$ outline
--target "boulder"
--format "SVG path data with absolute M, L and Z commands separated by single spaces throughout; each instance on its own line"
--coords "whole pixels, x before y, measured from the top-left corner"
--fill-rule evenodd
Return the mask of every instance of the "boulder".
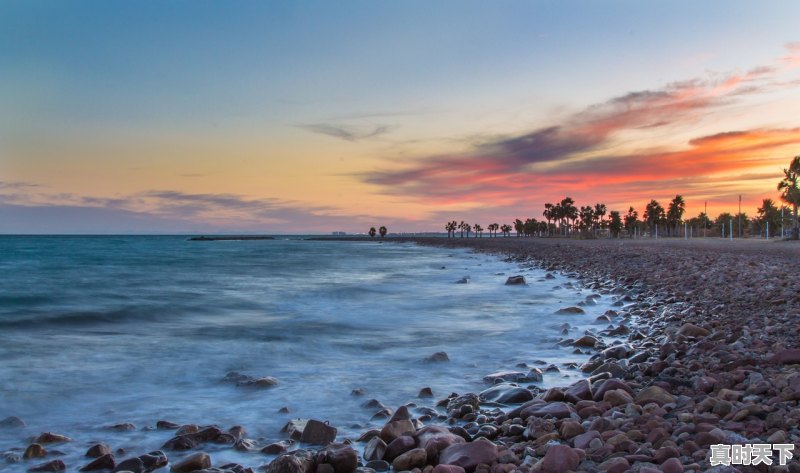
M 66 467 L 65 463 L 61 460 L 54 460 L 49 462 L 37 465 L 27 470 L 30 472 L 52 472 L 65 471 Z
M 386 451 L 387 445 L 381 438 L 376 436 L 371 439 L 364 448 L 363 457 L 365 461 L 381 460 L 383 459 Z
M 677 333 L 684 336 L 688 337 L 692 337 L 699 338 L 709 335 L 709 331 L 701 327 L 694 325 L 690 323 L 686 323 L 680 327 Z
M 463 467 L 455 465 L 450 465 L 440 464 L 433 468 L 432 473 L 466 473 Z
M 337 433 L 337 429 L 324 422 L 313 419 L 292 419 L 283 427 L 282 431 L 287 433 L 291 439 L 314 445 L 326 445 L 331 443 L 335 440 Z
M 455 465 L 463 468 L 468 473 L 474 472 L 476 468 L 479 464 L 491 465 L 497 462 L 498 456 L 497 446 L 492 442 L 484 438 L 480 438 L 472 442 L 452 445 L 444 449 L 439 456 L 439 463 L 447 465 Z
M 334 473 L 350 473 L 354 472 L 358 465 L 358 457 L 357 453 L 353 448 L 346 444 L 340 443 L 333 443 L 320 450 L 317 454 L 316 461 L 318 466 L 327 464 L 331 466 Z
M 543 473 L 561 473 L 577 469 L 581 459 L 580 455 L 571 447 L 564 445 L 557 444 L 550 446 L 542 459 L 534 466 L 534 470 Z
M 421 448 L 415 448 L 408 451 L 395 458 L 392 465 L 396 472 L 412 470 L 414 468 L 424 468 L 427 462 L 427 455 L 425 449 Z
M 40 444 L 59 443 L 68 442 L 72 440 L 72 439 L 63 435 L 53 433 L 49 432 L 44 432 L 37 437 L 34 442 Z
M 112 452 L 111 448 L 107 444 L 99 443 L 94 445 L 88 449 L 85 455 L 87 457 L 94 458 L 98 458 L 108 454 L 111 454 Z
M 564 393 L 565 398 L 566 400 L 575 404 L 582 400 L 592 400 L 592 393 L 591 384 L 588 380 L 584 379 L 578 381 L 570 386 Z
M 387 443 L 387 445 L 400 436 L 407 434 L 413 434 L 416 430 L 414 424 L 409 420 L 396 420 L 398 421 L 389 422 L 382 428 L 379 435 L 382 440 Z
M 509 384 L 498 384 L 479 393 L 479 398 L 485 402 L 487 401 L 510 404 L 520 404 L 529 401 L 533 399 L 533 393 L 529 390 L 525 388 Z
M 523 285 L 527 284 L 525 279 L 524 276 L 520 275 L 515 275 L 507 278 L 505 285 Z
M 653 402 L 661 406 L 666 404 L 675 402 L 675 398 L 669 393 L 661 387 L 653 385 L 643 389 L 640 392 L 636 394 L 635 399 L 638 404 L 643 405 Z
M 618 379 L 612 378 L 606 380 L 595 382 L 592 387 L 593 389 L 593 400 L 597 401 L 601 401 L 607 391 L 621 389 L 632 395 L 633 391 L 627 383 Z
M 776 364 L 800 364 L 800 349 L 787 349 L 776 352 L 769 360 L 770 362 Z
M 116 463 L 113 455 L 109 453 L 98 457 L 94 460 L 80 469 L 80 471 L 112 470 L 116 467 Z
M 16 416 L 10 416 L 0 420 L 0 428 L 16 428 L 25 427 L 26 423 L 20 418 Z
M 450 361 L 448 354 L 442 351 L 441 352 L 437 352 L 425 358 L 425 362 L 431 363 L 448 362 Z
M 46 456 L 47 452 L 45 448 L 41 445 L 37 443 L 33 443 L 28 446 L 25 450 L 23 454 L 23 459 L 41 458 Z
M 197 452 L 185 457 L 173 465 L 170 469 L 173 473 L 191 473 L 192 471 L 201 470 L 205 468 L 211 468 L 211 458 L 206 452 Z
M 269 464 L 266 469 L 267 473 L 313 473 L 315 468 L 314 459 L 311 453 L 304 450 L 296 450 L 292 452 L 280 455 L 271 462 Z
M 570 307 L 562 308 L 555 312 L 555 314 L 560 315 L 570 315 L 583 314 L 586 312 L 581 308 L 576 306 L 572 306 Z
M 571 417 L 569 416 L 575 412 L 574 408 L 570 405 L 563 402 L 551 402 L 549 403 L 541 403 L 533 405 L 523 410 L 520 414 L 523 419 L 531 416 L 538 417 L 543 417 L 550 416 L 558 419 Z
M 416 447 L 416 440 L 412 437 L 408 435 L 401 435 L 388 444 L 383 458 L 391 463 L 394 459 Z

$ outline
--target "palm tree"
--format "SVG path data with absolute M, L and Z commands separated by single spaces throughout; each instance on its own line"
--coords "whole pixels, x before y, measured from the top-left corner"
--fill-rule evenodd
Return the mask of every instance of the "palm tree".
M 483 227 L 479 224 L 475 224 L 474 229 L 475 232 L 478 237 L 482 237 Z
M 549 236 L 550 222 L 552 218 L 553 220 L 553 209 L 554 207 L 552 203 L 546 203 L 544 204 L 545 210 L 543 211 L 543 215 L 547 221 L 547 228 L 548 234 Z
M 760 232 L 765 234 L 768 227 L 772 236 L 776 233 L 780 224 L 779 210 L 771 198 L 765 198 L 762 202 L 762 206 L 757 209 L 758 217 L 758 221 L 760 228 Z
M 609 228 L 612 238 L 619 238 L 620 233 L 622 229 L 622 219 L 619 211 L 609 211 Z
M 495 239 L 497 235 L 496 234 L 499 229 L 500 229 L 500 225 L 497 223 L 493 223 L 492 225 L 494 233 L 494 235 Z
M 464 221 L 461 221 L 459 224 L 458 228 L 461 230 L 461 238 L 463 238 L 464 234 L 465 225 L 466 225 Z
M 574 200 L 569 197 L 565 197 L 560 203 L 562 211 L 562 217 L 571 222 L 569 229 L 570 228 L 575 226 L 575 222 L 578 218 L 579 214 L 578 208 L 574 204 Z
M 524 231 L 524 223 L 521 219 L 516 219 L 514 223 L 514 228 L 518 237 L 522 235 Z
M 676 195 L 674 199 L 669 204 L 667 212 L 667 219 L 670 229 L 674 229 L 677 236 L 678 227 L 682 220 L 682 217 L 685 211 L 685 201 L 681 195 Z
M 371 238 L 374 238 L 376 234 L 376 230 L 375 227 L 370 227 L 368 233 Z
M 792 239 L 796 240 L 800 238 L 800 232 L 798 229 L 798 205 L 800 205 L 800 188 L 797 183 L 800 179 L 800 156 L 795 156 L 792 160 L 788 169 L 783 169 L 784 177 L 777 185 L 777 190 L 782 191 L 781 200 L 793 206 L 793 216 Z
M 597 227 L 604 227 L 603 218 L 607 212 L 607 208 L 605 204 L 597 203 L 594 208 L 594 221 L 595 219 L 594 226 Z
M 631 206 L 630 206 L 627 214 L 624 219 L 624 224 L 625 228 L 628 232 L 630 237 L 633 238 L 635 229 L 638 221 L 638 212 Z
M 657 226 L 665 219 L 664 215 L 665 213 L 663 208 L 657 201 L 653 199 L 647 204 L 644 215 L 644 220 L 648 225 L 652 234 L 657 234 Z
M 466 232 L 466 237 L 469 238 L 469 235 L 472 229 L 472 227 L 470 224 L 466 223 L 465 224 L 464 229 Z
M 383 226 L 382 225 L 379 229 L 379 233 L 381 238 L 384 238 L 388 232 L 387 227 Z
M 588 230 L 592 227 L 594 220 L 594 208 L 590 206 L 581 206 L 579 212 L 579 228 L 584 237 L 588 237 Z
M 501 226 L 501 230 L 504 236 L 510 236 L 510 233 L 512 229 L 512 226 L 507 224 L 504 224 Z

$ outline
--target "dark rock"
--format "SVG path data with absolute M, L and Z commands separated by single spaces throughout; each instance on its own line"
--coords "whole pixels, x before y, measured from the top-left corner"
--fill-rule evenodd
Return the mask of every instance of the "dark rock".
M 115 469 L 113 470 L 115 473 L 129 471 L 133 473 L 145 473 L 148 471 L 143 461 L 138 457 L 126 459 L 116 465 Z
M 496 445 L 490 441 L 483 438 L 480 438 L 472 442 L 452 445 L 444 449 L 439 456 L 439 463 L 447 465 L 455 465 L 463 468 L 467 473 L 474 472 L 476 468 L 479 464 L 491 465 L 497 461 L 498 457 L 498 453 Z
M 107 444 L 99 443 L 94 445 L 88 449 L 85 455 L 86 457 L 97 458 L 101 457 L 108 454 L 111 454 L 112 452 L 111 448 Z
M 80 469 L 80 471 L 112 470 L 116 467 L 116 463 L 113 455 L 109 453 L 98 457 L 94 460 Z
M 45 448 L 41 445 L 37 443 L 33 443 L 28 446 L 25 450 L 22 457 L 24 459 L 41 458 L 46 456 L 47 452 Z
M 558 315 L 567 315 L 584 314 L 585 312 L 582 308 L 574 306 L 570 307 L 568 307 L 560 309 L 554 313 Z
M 178 424 L 164 420 L 159 420 L 156 424 L 156 428 L 162 430 L 172 430 L 176 429 L 180 427 Z
M 364 465 L 368 468 L 371 468 L 377 472 L 382 472 L 387 471 L 391 468 L 391 464 L 383 460 L 373 460 Z
M 419 392 L 418 397 L 421 398 L 428 398 L 433 397 L 433 393 L 431 388 L 429 387 L 423 387 Z
M 407 435 L 403 435 L 398 437 L 389 443 L 386 448 L 385 453 L 382 459 L 392 462 L 396 458 L 406 452 L 410 451 L 416 447 L 416 440 L 412 437 Z
M 288 422 L 282 430 L 288 434 L 291 439 L 314 445 L 326 445 L 331 443 L 335 440 L 337 433 L 337 429 L 324 422 L 312 419 L 295 419 Z
M 387 445 L 381 438 L 376 436 L 369 440 L 367 444 L 364 448 L 363 456 L 364 460 L 368 461 L 377 460 L 382 460 L 386 452 Z
M 569 387 L 564 393 L 566 400 L 573 403 L 577 403 L 582 400 L 592 400 L 592 391 L 590 382 L 585 379 L 578 381 Z
M 315 466 L 314 458 L 311 453 L 304 450 L 296 450 L 292 452 L 280 455 L 267 465 L 267 473 L 313 473 Z
M 448 362 L 450 361 L 449 357 L 447 353 L 442 351 L 443 352 L 437 352 L 427 357 L 424 361 L 429 363 Z
M 72 440 L 71 438 L 58 434 L 48 432 L 44 432 L 37 437 L 34 442 L 40 444 L 59 443 L 68 442 Z
M 171 466 L 171 471 L 174 473 L 189 473 L 211 467 L 211 458 L 206 452 L 197 452 L 186 457 Z
M 65 471 L 66 467 L 65 463 L 61 460 L 54 460 L 49 462 L 35 466 L 27 470 L 30 472 L 50 472 Z
M 357 453 L 353 448 L 346 444 L 338 443 L 333 443 L 320 450 L 317 454 L 316 461 L 317 465 L 330 465 L 335 473 L 353 473 L 358 465 L 358 457 Z
M 261 452 L 267 454 L 272 455 L 276 455 L 281 454 L 287 451 L 292 444 L 292 442 L 286 441 L 280 441 L 282 442 L 277 442 L 267 445 L 261 449 Z
M 771 357 L 770 357 L 769 361 L 776 364 L 800 364 L 800 349 L 786 349 L 777 352 Z
M 542 473 L 561 473 L 577 469 L 581 459 L 580 455 L 570 447 L 565 445 L 551 445 L 540 462 L 535 467 Z
M 533 393 L 528 389 L 517 386 L 506 384 L 498 384 L 481 392 L 478 397 L 485 402 L 487 401 L 510 404 L 518 404 L 533 400 Z
M 413 434 L 416 430 L 414 424 L 409 420 L 396 420 L 398 421 L 389 422 L 380 430 L 380 437 L 387 445 L 397 438 L 407 434 Z
M 25 427 L 26 423 L 20 418 L 16 416 L 10 416 L 0 420 L 0 427 L 5 428 L 16 428 Z
M 511 276 L 506 279 L 505 285 L 525 285 L 527 284 L 525 279 L 524 276 L 520 275 L 514 275 L 516 276 Z
M 395 458 L 392 464 L 395 471 L 408 471 L 414 468 L 424 468 L 427 462 L 427 455 L 425 449 L 420 448 L 416 448 L 406 452 Z

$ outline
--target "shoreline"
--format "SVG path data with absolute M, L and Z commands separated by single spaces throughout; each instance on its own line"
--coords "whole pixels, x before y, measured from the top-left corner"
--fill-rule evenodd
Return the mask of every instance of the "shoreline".
M 626 336 L 630 349 L 608 351 L 587 373 L 588 378 L 564 387 L 533 391 L 533 400 L 511 406 L 506 414 L 468 392 L 442 399 L 436 404 L 447 411 L 447 417 L 424 427 L 413 404 L 390 413 L 384 428 L 363 433 L 358 453 L 365 452 L 360 473 L 381 471 L 393 463 L 395 470 L 419 473 L 489 473 L 579 471 L 709 471 L 709 443 L 784 443 L 797 445 L 800 391 L 796 329 L 800 286 L 785 255 L 797 251 L 793 245 L 766 253 L 741 247 L 761 243 L 748 241 L 731 248 L 719 241 L 690 246 L 678 242 L 587 240 L 508 238 L 388 238 L 383 241 L 470 249 L 496 255 L 508 261 L 578 278 L 585 288 L 611 290 L 629 299 L 622 321 L 634 316 L 638 324 L 628 324 Z M 357 469 L 356 451 L 347 445 L 331 444 L 311 453 L 307 450 L 283 453 L 294 446 L 272 444 L 272 452 L 280 455 L 263 468 L 273 473 L 348 473 Z M 185 434 L 201 450 L 204 442 L 231 442 L 233 448 L 247 448 L 241 428 L 225 432 L 209 427 Z M 319 434 L 331 441 L 329 429 L 312 425 L 313 429 L 287 432 L 288 437 L 308 440 Z M 793 464 L 779 471 L 800 471 L 797 448 Z M 167 459 L 152 452 L 151 460 L 164 467 Z M 753 466 L 718 471 L 766 471 Z M 609 363 L 605 370 L 590 376 L 589 372 Z M 213 471 L 206 467 L 174 471 Z M 222 471 L 250 471 L 232 466 Z M 169 457 L 186 457 L 180 450 Z M 785 277 L 788 284 L 775 284 Z

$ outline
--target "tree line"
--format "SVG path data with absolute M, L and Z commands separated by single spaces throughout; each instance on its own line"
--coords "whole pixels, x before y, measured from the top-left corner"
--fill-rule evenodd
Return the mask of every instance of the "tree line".
M 762 204 L 757 210 L 757 215 L 751 218 L 743 212 L 732 214 L 724 211 L 713 220 L 704 212 L 684 220 L 686 205 L 682 195 L 676 195 L 664 208 L 655 198 L 646 205 L 640 221 L 638 211 L 631 205 L 625 215 L 616 210 L 609 210 L 605 204 L 599 203 L 579 207 L 572 198 L 566 197 L 558 203 L 544 203 L 543 220 L 533 218 L 517 219 L 511 224 L 490 223 L 487 227 L 488 237 L 496 237 L 499 230 L 504 237 L 511 236 L 512 229 L 518 237 L 525 236 L 551 237 L 556 236 L 579 236 L 585 238 L 596 238 L 602 235 L 618 238 L 625 232 L 629 237 L 642 236 L 686 236 L 691 231 L 693 236 L 704 236 L 711 235 L 736 237 L 750 235 L 773 236 L 782 231 L 790 208 L 784 205 L 779 206 L 770 198 L 763 199 Z M 798 228 L 798 207 L 800 203 L 800 156 L 796 156 L 784 170 L 784 176 L 777 186 L 777 190 L 781 191 L 781 200 L 791 208 L 791 239 L 798 239 L 800 232 Z M 454 238 L 458 231 L 462 237 L 482 237 L 484 229 L 481 225 L 452 220 L 444 224 L 449 238 Z

